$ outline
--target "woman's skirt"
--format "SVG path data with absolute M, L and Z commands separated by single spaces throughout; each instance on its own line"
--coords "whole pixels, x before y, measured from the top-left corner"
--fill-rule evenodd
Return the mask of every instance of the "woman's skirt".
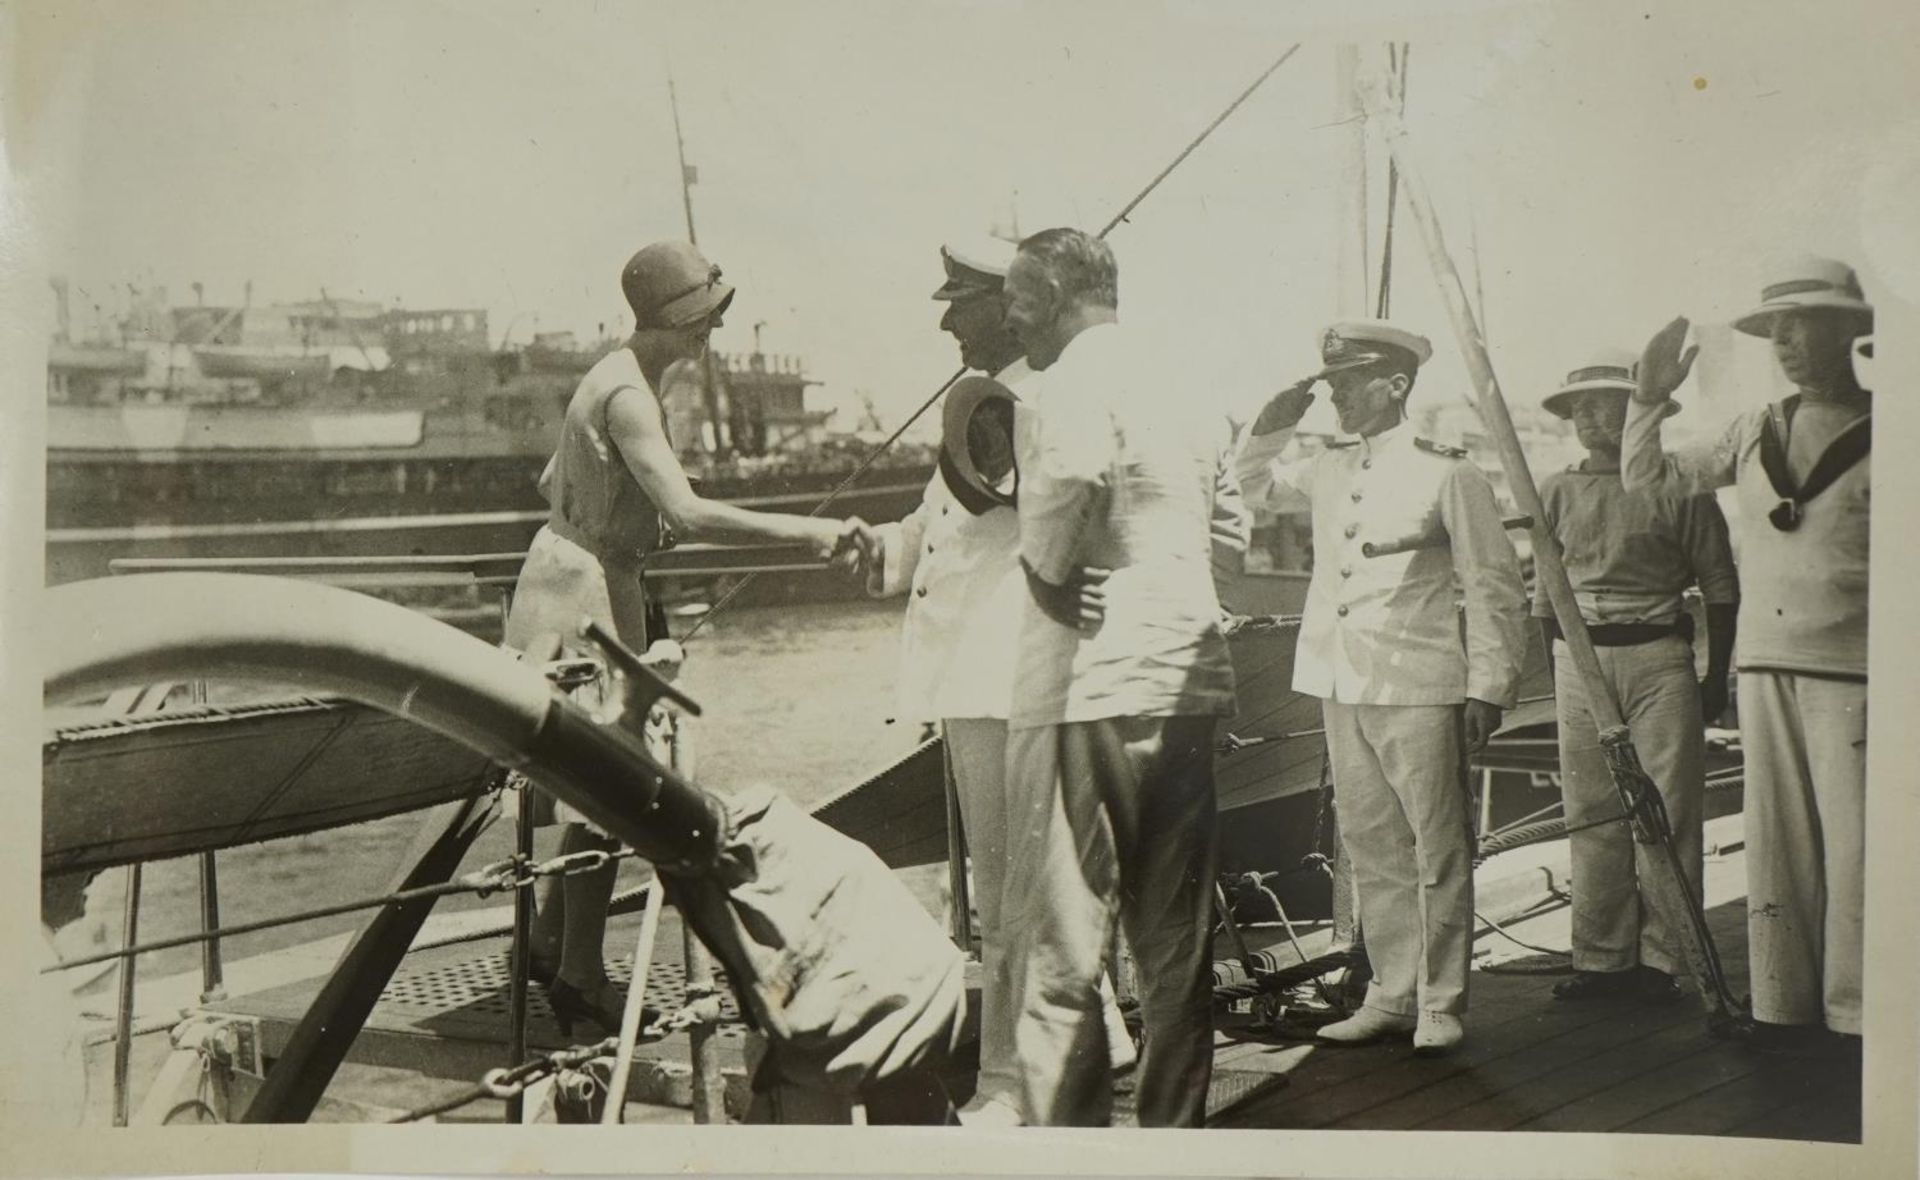
M 579 635 L 581 621 L 590 618 L 613 632 L 630 648 L 644 653 L 647 646 L 647 605 L 639 563 L 606 563 L 583 547 L 543 526 L 534 538 L 517 583 L 505 627 L 505 646 L 535 661 L 582 657 L 601 658 L 595 644 Z M 571 691 L 574 700 L 592 712 L 617 709 L 622 695 L 616 672 L 607 668 L 600 677 Z M 542 791 L 534 793 L 530 810 L 535 826 L 576 823 L 592 825 L 579 812 Z

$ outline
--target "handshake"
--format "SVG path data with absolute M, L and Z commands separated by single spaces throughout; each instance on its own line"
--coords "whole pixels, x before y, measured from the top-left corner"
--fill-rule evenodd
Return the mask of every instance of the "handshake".
M 857 515 L 841 522 L 821 521 L 821 532 L 816 537 L 816 550 L 827 559 L 833 569 L 865 581 L 877 581 L 882 561 L 883 548 L 880 533 Z

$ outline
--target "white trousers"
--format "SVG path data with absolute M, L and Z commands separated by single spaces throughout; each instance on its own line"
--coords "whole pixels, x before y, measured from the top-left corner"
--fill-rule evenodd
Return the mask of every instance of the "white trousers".
M 1738 704 L 1745 752 L 1749 949 L 1754 1017 L 1783 1025 L 1823 1022 L 1835 1032 L 1860 1034 L 1862 1002 L 1867 685 L 1782 672 L 1742 671 L 1739 677 Z
M 1471 833 L 1461 755 L 1459 706 L 1350 705 L 1324 699 L 1323 710 L 1332 763 L 1341 839 L 1351 863 L 1366 948 L 1374 973 L 1366 1005 L 1401 1017 L 1429 1011 L 1461 1015 L 1466 1009 L 1472 926 Z
M 980 918 L 981 966 L 980 1061 L 975 1098 L 997 1102 L 1017 1112 L 1020 1108 L 1020 1078 L 1014 1050 L 1015 998 L 1011 992 L 1015 969 L 1009 958 L 1021 954 L 1022 946 L 1009 946 L 1004 924 L 1006 880 L 1023 876 L 1012 871 L 1008 829 L 1009 795 L 1007 770 L 1008 728 L 1005 720 L 982 718 L 949 718 L 941 722 L 956 788 L 972 873 L 972 897 Z M 1109 1041 L 1126 1036 L 1125 1025 L 1111 989 L 1102 977 L 1101 997 Z
M 1572 881 L 1572 962 L 1575 970 L 1609 972 L 1646 965 L 1675 976 L 1687 972 L 1686 941 L 1693 937 L 1685 914 L 1666 914 L 1649 905 L 1638 883 L 1669 871 L 1659 846 L 1638 843 L 1625 820 L 1602 822 L 1623 815 L 1623 804 L 1605 763 L 1585 686 L 1562 640 L 1555 644 L 1555 679 L 1562 791 L 1569 828 Z M 1704 725 L 1691 644 L 1674 636 L 1639 645 L 1595 648 L 1603 674 L 1612 687 L 1642 765 L 1661 793 L 1691 896 L 1701 898 L 1703 862 Z

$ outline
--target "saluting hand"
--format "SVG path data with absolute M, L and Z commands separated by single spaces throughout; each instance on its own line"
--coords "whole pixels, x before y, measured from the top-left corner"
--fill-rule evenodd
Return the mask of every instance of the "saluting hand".
M 1644 347 L 1637 369 L 1637 386 L 1633 396 L 1639 403 L 1651 405 L 1665 402 L 1686 378 L 1699 350 L 1697 344 L 1682 351 L 1682 346 L 1690 329 L 1690 322 L 1683 316 L 1676 318 L 1657 332 Z
M 1316 378 L 1307 378 L 1279 392 L 1270 399 L 1254 422 L 1252 432 L 1257 435 L 1294 427 L 1300 421 L 1314 400 L 1314 395 L 1310 390 Z
M 1503 711 L 1499 706 L 1474 698 L 1468 698 L 1465 703 L 1464 717 L 1465 723 L 1465 740 L 1468 753 L 1476 753 L 1483 749 L 1500 725 Z

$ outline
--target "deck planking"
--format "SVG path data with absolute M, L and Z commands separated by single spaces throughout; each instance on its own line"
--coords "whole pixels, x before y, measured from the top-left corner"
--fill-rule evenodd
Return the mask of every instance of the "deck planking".
M 1346 1049 L 1283 1041 L 1249 1050 L 1250 1041 L 1234 1045 L 1220 1063 L 1236 1070 L 1268 1068 L 1290 1076 L 1287 1090 L 1253 1099 L 1220 1122 L 1222 1126 L 1277 1129 L 1610 1131 L 1719 1135 L 1859 1142 L 1861 1086 L 1857 1063 L 1784 1057 L 1708 1036 L 1697 999 L 1656 1006 L 1615 1000 L 1565 1003 L 1551 999 L 1553 978 L 1474 972 L 1467 1041 L 1453 1055 L 1417 1058 L 1405 1041 Z M 1709 910 L 1709 922 L 1737 994 L 1746 990 L 1745 904 L 1735 900 Z

